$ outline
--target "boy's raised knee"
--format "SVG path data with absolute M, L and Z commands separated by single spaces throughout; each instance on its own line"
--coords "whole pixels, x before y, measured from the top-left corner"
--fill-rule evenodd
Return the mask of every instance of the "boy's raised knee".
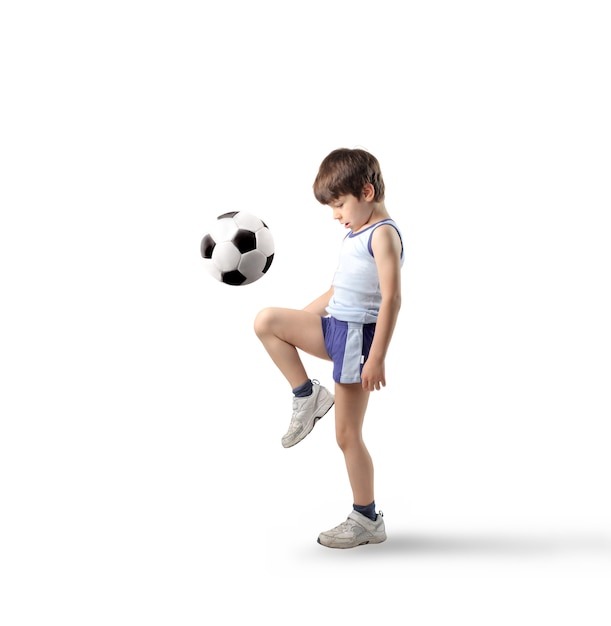
M 273 309 L 268 307 L 263 309 L 258 312 L 255 318 L 254 323 L 254 330 L 256 335 L 260 337 L 268 333 L 271 327 L 273 316 Z

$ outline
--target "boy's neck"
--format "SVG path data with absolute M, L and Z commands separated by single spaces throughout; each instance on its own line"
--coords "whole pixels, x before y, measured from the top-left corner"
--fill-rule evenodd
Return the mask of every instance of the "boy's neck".
M 382 202 L 374 205 L 371 216 L 367 222 L 363 227 L 363 229 L 371 226 L 376 223 L 386 219 L 389 219 L 390 217 L 384 203 Z

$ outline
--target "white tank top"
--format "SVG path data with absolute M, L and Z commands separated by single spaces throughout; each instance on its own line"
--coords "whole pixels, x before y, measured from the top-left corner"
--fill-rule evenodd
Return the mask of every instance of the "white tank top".
M 355 233 L 349 233 L 343 240 L 340 252 L 339 262 L 333 280 L 334 292 L 326 309 L 329 315 L 341 321 L 364 323 L 376 323 L 382 298 L 381 295 L 378 274 L 371 244 L 371 238 L 375 229 L 383 225 L 390 225 L 396 229 L 402 242 L 401 257 L 401 266 L 404 260 L 404 250 L 401 234 L 395 222 L 391 219 L 386 219 L 372 225 L 366 229 Z

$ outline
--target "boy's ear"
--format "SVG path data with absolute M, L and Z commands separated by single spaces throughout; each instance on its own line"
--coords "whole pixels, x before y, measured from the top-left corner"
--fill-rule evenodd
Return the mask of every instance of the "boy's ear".
M 374 199 L 375 195 L 375 190 L 372 184 L 370 183 L 366 183 L 363 188 L 362 194 L 362 198 L 367 201 L 371 201 Z

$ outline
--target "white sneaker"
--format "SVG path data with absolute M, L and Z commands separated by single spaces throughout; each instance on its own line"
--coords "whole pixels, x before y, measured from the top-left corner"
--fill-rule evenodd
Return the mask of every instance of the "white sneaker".
M 282 439 L 282 443 L 283 447 L 288 448 L 298 443 L 306 437 L 312 430 L 317 421 L 327 413 L 334 403 L 334 396 L 324 387 L 319 384 L 318 381 L 313 380 L 313 388 L 311 396 L 300 398 L 294 397 L 293 402 L 293 415 L 287 432 Z
M 318 539 L 318 543 L 327 547 L 334 548 L 350 548 L 362 545 L 378 543 L 384 542 L 387 538 L 383 518 L 383 512 L 379 512 L 375 521 L 373 521 L 367 517 L 356 511 L 352 511 L 345 522 L 330 530 L 320 533 Z

